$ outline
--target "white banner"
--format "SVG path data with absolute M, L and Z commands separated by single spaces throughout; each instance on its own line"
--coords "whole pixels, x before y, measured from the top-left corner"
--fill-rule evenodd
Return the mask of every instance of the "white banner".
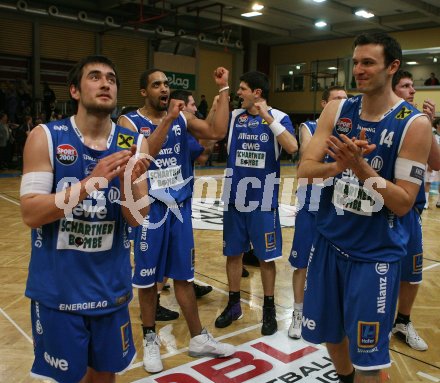
M 244 344 L 237 347 L 237 351 L 232 357 L 221 359 L 203 358 L 143 379 L 138 380 L 133 383 L 256 383 L 292 383 L 296 382 L 305 383 L 335 383 L 339 381 L 337 374 L 325 348 L 320 345 L 309 345 L 301 340 L 293 340 L 288 337 L 286 331 L 281 331 L 271 336 L 262 337 Z
M 192 198 L 192 223 L 194 229 L 211 230 L 223 230 L 223 214 L 224 204 L 220 199 L 206 198 Z M 284 204 L 280 204 L 279 208 L 280 222 L 282 227 L 292 227 L 294 226 L 296 211 L 296 207 L 294 206 Z

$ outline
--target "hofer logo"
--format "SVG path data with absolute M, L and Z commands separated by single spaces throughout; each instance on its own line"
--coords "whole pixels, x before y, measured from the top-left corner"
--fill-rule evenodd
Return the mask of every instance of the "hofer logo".
M 54 357 L 50 356 L 46 351 L 44 354 L 44 358 L 47 363 L 51 366 L 62 371 L 67 371 L 68 369 L 68 363 L 65 359 L 61 359 Z
M 347 118 L 339 118 L 337 122 L 335 127 L 335 131 L 339 134 L 344 134 L 346 135 L 350 133 L 352 129 L 352 123 L 351 119 Z

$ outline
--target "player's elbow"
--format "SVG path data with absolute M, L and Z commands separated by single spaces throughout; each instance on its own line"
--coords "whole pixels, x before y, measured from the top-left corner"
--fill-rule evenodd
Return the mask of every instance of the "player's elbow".
M 440 169 L 440 157 L 438 158 L 433 159 L 429 161 L 428 160 L 428 164 L 431 169 L 435 171 L 439 171 Z
M 37 220 L 33 214 L 29 214 L 29 213 L 26 214 L 22 212 L 22 219 L 25 225 L 31 228 L 32 229 L 36 229 L 42 226 L 42 224 L 38 219 Z
M 288 143 L 290 144 L 285 146 L 284 149 L 287 153 L 291 155 L 297 152 L 298 150 L 298 145 L 296 141 L 295 139 L 295 142 Z

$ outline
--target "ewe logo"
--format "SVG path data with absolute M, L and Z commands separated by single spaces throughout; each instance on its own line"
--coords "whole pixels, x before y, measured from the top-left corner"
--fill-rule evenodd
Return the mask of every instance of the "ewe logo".
M 78 153 L 76 149 L 76 148 L 69 144 L 62 144 L 57 147 L 56 152 L 56 157 L 57 161 L 64 165 L 68 166 L 74 164 L 76 161 L 78 157 Z
M 46 351 L 44 354 L 44 358 L 47 363 L 51 366 L 62 371 L 67 371 L 69 366 L 67 361 L 64 359 L 59 359 L 55 357 L 50 356 Z

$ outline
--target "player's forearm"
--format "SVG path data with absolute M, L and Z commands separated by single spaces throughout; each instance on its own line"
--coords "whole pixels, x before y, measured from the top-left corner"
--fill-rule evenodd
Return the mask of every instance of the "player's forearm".
M 307 179 L 307 183 L 310 184 L 314 183 L 314 181 L 319 183 L 328 178 L 333 177 L 337 175 L 342 172 L 336 167 L 336 162 L 328 163 L 324 163 L 310 159 L 303 158 L 300 163 L 297 174 L 299 179 Z
M 286 129 L 286 130 L 276 137 L 277 140 L 282 147 L 287 153 L 292 154 L 298 151 L 298 146 L 296 138 Z
M 21 196 L 21 210 L 24 223 L 31 228 L 37 228 L 43 225 L 54 222 L 64 217 L 68 214 L 71 213 L 73 208 L 80 202 L 87 198 L 88 194 L 86 187 L 87 182 L 90 178 L 87 178 L 66 189 L 56 193 L 48 194 L 32 194 Z
M 211 127 L 211 137 L 204 137 L 209 139 L 218 141 L 224 138 L 227 132 L 227 128 L 229 117 L 229 100 L 228 96 L 227 91 L 222 91 L 224 92 L 220 92 L 219 98 L 217 103 L 216 110 L 212 119 L 212 122 L 208 121 Z
M 130 226 L 134 227 L 140 225 L 145 217 L 149 212 L 150 207 L 149 203 L 148 190 L 148 184 L 144 179 L 142 181 L 132 184 L 130 190 L 125 190 L 124 186 L 125 185 L 121 184 L 121 195 L 124 196 L 123 202 L 129 201 L 133 201 L 133 204 L 122 204 L 122 213 L 125 219 Z M 126 193 L 132 193 L 128 197 Z
M 438 145 L 436 140 L 434 136 L 432 136 L 432 142 L 431 146 L 427 163 L 432 170 L 440 170 L 440 146 Z
M 161 122 L 154 131 L 148 138 L 147 140 L 149 148 L 149 155 L 154 158 L 156 157 L 163 145 L 167 136 L 168 132 L 173 120 L 168 114 L 167 116 L 163 118 Z

